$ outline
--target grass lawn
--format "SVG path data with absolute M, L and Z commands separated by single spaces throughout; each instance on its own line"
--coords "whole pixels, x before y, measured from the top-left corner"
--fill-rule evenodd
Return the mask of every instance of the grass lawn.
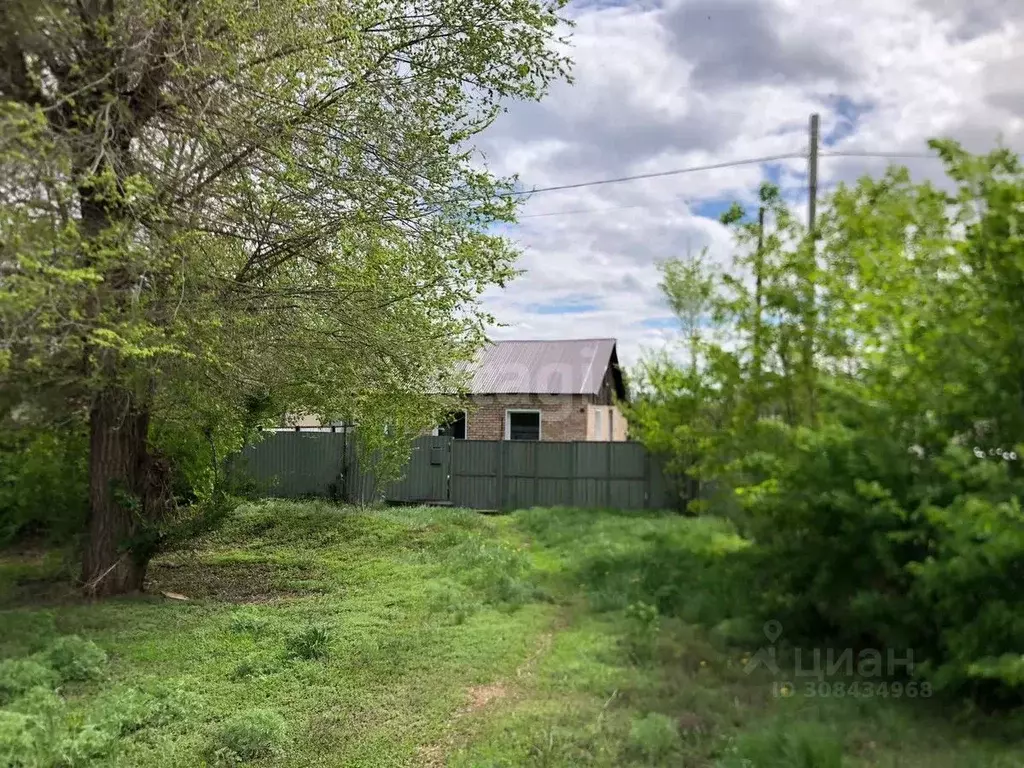
M 744 671 L 751 650 L 729 643 L 728 606 L 742 586 L 722 577 L 722 564 L 743 544 L 722 521 L 647 514 L 534 509 L 496 518 L 462 510 L 403 508 L 363 511 L 323 503 L 269 501 L 240 507 L 219 532 L 153 563 L 151 595 L 86 605 L 69 594 L 59 557 L 38 552 L 8 553 L 0 562 L 0 766 L 178 766 L 250 764 L 292 766 L 708 766 L 764 768 L 1024 766 L 1023 730 L 1011 719 L 986 720 L 921 697 L 838 696 L 831 678 L 825 696 L 809 694 L 807 678 L 796 678 L 791 695 L 779 696 L 776 675 Z M 188 601 L 165 598 L 161 592 L 181 593 Z

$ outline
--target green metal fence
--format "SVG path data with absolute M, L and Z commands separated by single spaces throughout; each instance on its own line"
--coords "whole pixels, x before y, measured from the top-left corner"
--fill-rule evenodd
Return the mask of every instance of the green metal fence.
M 622 509 L 671 508 L 679 504 L 679 494 L 664 475 L 659 461 L 637 442 L 548 442 L 459 440 L 443 437 L 422 437 L 415 441 L 402 480 L 379 488 L 370 466 L 363 466 L 358 457 L 353 433 L 279 432 L 242 451 L 242 467 L 267 494 L 285 497 L 325 496 L 363 503 L 378 499 L 395 502 L 449 504 L 462 507 L 499 510 L 539 506 L 609 507 Z

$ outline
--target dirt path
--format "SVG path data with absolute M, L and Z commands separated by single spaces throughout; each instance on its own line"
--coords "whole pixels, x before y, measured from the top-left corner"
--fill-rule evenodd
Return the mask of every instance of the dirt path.
M 516 669 L 514 677 L 486 684 L 469 687 L 466 691 L 466 704 L 455 713 L 446 725 L 444 736 L 431 744 L 419 747 L 417 755 L 417 765 L 427 768 L 439 768 L 447 764 L 447 758 L 455 744 L 458 734 L 458 724 L 464 718 L 482 711 L 503 701 L 513 701 L 524 693 L 540 659 L 550 650 L 556 632 L 566 624 L 561 617 L 555 624 L 554 628 L 541 634 L 533 651 Z

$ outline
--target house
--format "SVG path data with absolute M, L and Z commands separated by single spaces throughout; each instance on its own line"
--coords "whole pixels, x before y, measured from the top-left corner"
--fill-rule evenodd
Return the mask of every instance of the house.
M 626 401 L 627 396 L 614 339 L 574 339 L 570 340 L 516 340 L 491 343 L 481 352 L 471 369 L 466 411 L 455 414 L 449 422 L 436 431 L 459 439 L 491 440 L 594 441 L 625 441 L 627 436 L 627 422 L 615 403 Z

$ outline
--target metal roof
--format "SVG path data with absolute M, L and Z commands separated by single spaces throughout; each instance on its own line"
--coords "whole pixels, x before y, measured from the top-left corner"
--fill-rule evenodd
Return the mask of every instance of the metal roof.
M 470 394 L 599 394 L 606 369 L 612 364 L 619 396 L 624 397 L 616 352 L 616 339 L 598 339 L 548 340 L 513 340 L 496 342 L 484 348 L 473 367 L 473 375 L 469 388 Z

